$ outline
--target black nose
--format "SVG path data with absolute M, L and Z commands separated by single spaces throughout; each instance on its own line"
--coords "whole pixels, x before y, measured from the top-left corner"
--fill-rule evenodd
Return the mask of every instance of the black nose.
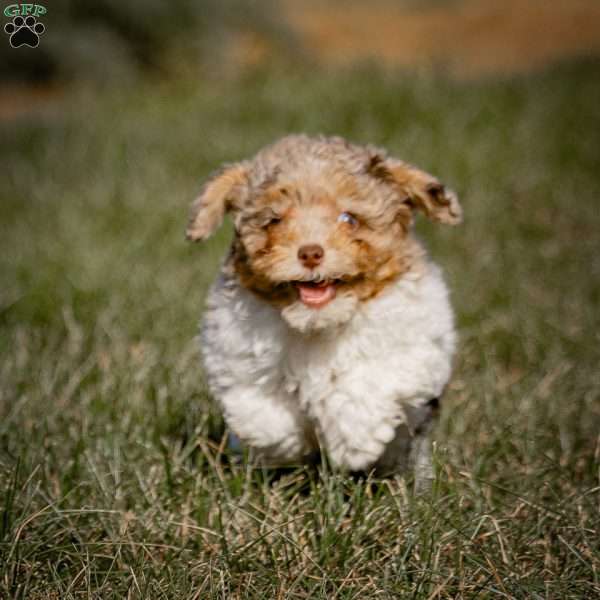
M 308 268 L 312 268 L 320 264 L 324 256 L 324 249 L 319 244 L 308 244 L 300 247 L 298 251 L 298 257 L 301 263 Z

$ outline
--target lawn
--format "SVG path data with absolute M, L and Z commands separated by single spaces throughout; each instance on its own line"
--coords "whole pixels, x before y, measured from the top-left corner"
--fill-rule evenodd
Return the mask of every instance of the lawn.
M 600 152 L 600 62 L 580 61 L 527 77 L 458 82 L 433 73 L 381 73 L 370 67 L 345 72 L 264 70 L 239 79 L 140 83 L 118 91 L 76 90 L 57 111 L 1 123 L 0 249 L 0 597 L 4 600 L 271 598 L 481 598 L 584 599 L 600 595 Z M 206 176 L 222 162 L 246 157 L 268 142 L 290 131 L 333 133 L 387 147 L 393 153 L 434 173 L 459 192 L 465 212 L 465 224 L 454 229 L 422 222 L 417 225 L 433 256 L 446 269 L 461 338 L 454 377 L 445 397 L 435 435 L 436 479 L 431 493 L 414 497 L 408 479 L 356 480 L 326 467 L 275 472 L 229 461 L 221 443 L 223 425 L 203 382 L 195 336 L 204 296 L 232 233 L 227 227 L 205 245 L 188 245 L 183 236 L 189 204 Z

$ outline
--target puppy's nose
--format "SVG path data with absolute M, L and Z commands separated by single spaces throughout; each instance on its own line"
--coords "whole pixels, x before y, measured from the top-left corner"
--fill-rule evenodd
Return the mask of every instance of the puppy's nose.
M 319 244 L 308 244 L 300 247 L 298 251 L 298 257 L 301 263 L 308 268 L 312 268 L 318 265 L 322 262 L 324 255 L 324 249 Z

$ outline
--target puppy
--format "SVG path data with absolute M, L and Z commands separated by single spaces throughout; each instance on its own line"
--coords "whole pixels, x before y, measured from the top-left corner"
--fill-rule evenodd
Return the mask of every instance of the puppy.
M 374 470 L 381 474 L 398 473 L 415 466 L 417 485 L 432 476 L 428 427 L 450 374 L 455 344 L 453 317 L 441 271 L 429 261 L 411 229 L 416 210 L 433 220 L 454 225 L 461 221 L 461 209 L 456 196 L 432 176 L 373 147 L 354 145 L 340 138 L 297 135 L 284 138 L 260 151 L 254 158 L 226 166 L 207 182 L 193 205 L 187 231 L 188 240 L 203 241 L 218 228 L 227 212 L 232 216 L 235 232 L 230 251 L 208 296 L 201 334 L 201 349 L 210 390 L 220 404 L 229 427 L 260 464 L 282 465 L 301 462 L 323 449 L 333 464 L 352 471 Z

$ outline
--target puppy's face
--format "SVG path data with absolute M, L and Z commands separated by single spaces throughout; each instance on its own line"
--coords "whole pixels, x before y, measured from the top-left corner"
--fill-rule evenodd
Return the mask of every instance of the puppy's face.
M 256 194 L 236 218 L 238 237 L 234 243 L 233 260 L 237 274 L 242 284 L 282 310 L 284 318 L 292 325 L 300 329 L 316 329 L 347 321 L 358 304 L 374 296 L 409 267 L 413 246 L 407 237 L 406 221 L 410 216 L 394 206 L 393 194 L 383 186 L 379 186 L 366 175 L 354 175 L 332 165 L 323 165 L 319 172 L 305 179 L 281 176 Z
M 360 303 L 368 301 L 412 267 L 418 256 L 418 248 L 410 236 L 413 210 L 418 207 L 435 219 L 451 223 L 460 221 L 460 208 L 455 196 L 429 175 L 402 162 L 387 158 L 381 151 L 351 145 L 338 138 L 311 138 L 293 135 L 262 151 L 253 161 L 233 165 L 209 182 L 194 206 L 187 233 L 192 240 L 204 239 L 218 224 L 227 209 L 232 213 L 236 231 L 229 260 L 241 284 L 277 308 L 292 327 L 304 331 L 318 330 L 344 323 L 350 319 Z

